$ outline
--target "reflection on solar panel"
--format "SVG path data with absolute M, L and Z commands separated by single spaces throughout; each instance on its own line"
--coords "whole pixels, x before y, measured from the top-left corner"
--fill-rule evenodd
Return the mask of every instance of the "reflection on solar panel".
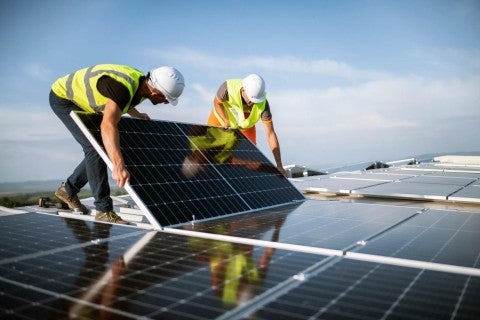
M 153 226 L 157 228 L 228 214 L 251 211 L 283 204 L 298 200 L 304 200 L 303 195 L 284 177 L 276 169 L 262 153 L 247 139 L 237 131 L 227 131 L 219 128 L 161 121 L 147 121 L 130 118 L 122 118 L 118 124 L 121 149 L 127 168 L 131 174 L 131 183 L 126 188 L 138 205 L 143 209 Z M 110 161 L 102 148 L 100 129 L 101 115 L 71 114 L 111 169 Z
M 360 204 L 312 201 L 306 201 L 300 204 L 279 208 L 275 208 L 258 212 L 254 215 L 244 215 L 229 217 L 224 217 L 210 221 L 200 222 L 193 225 L 185 225 L 182 229 L 216 234 L 223 233 L 237 237 L 262 240 L 269 239 L 269 234 L 264 230 L 269 230 L 273 221 L 280 226 L 282 231 L 276 241 L 295 245 L 320 247 L 337 250 L 346 250 L 359 242 L 367 240 L 389 228 L 411 218 L 417 214 L 420 209 L 411 207 L 389 207 L 377 206 L 369 204 Z M 288 219 L 288 223 L 284 220 Z
M 10 243 L 8 258 L 2 252 L 0 262 L 0 316 L 18 319 L 100 319 L 109 316 L 114 319 L 211 319 L 218 317 L 238 304 L 237 290 L 244 289 L 245 298 L 268 292 L 295 274 L 326 258 L 321 256 L 231 243 L 223 241 L 173 235 L 161 232 L 133 229 L 129 227 L 57 218 L 52 215 L 31 214 L 0 217 L 0 240 L 4 243 Z M 25 222 L 31 226 L 29 235 L 18 237 L 13 241 L 9 237 L 23 228 Z M 65 237 L 74 241 L 64 243 Z M 245 272 L 248 278 L 240 277 Z M 263 265 L 257 263 L 261 260 Z

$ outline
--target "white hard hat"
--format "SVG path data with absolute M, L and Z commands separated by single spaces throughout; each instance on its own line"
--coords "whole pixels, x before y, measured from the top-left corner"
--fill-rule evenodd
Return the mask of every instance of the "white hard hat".
M 242 85 L 247 96 L 249 100 L 255 103 L 259 103 L 265 100 L 266 97 L 265 92 L 265 83 L 262 77 L 256 74 L 250 74 L 242 80 Z
M 191 179 L 203 172 L 206 169 L 202 165 L 192 159 L 188 156 L 184 159 L 181 169 L 182 173 L 186 178 Z
M 182 74 L 175 68 L 166 66 L 161 66 L 163 67 L 156 68 L 150 71 L 150 78 L 155 88 L 161 92 L 165 96 L 169 103 L 175 106 L 178 103 L 177 99 L 182 93 L 185 86 L 184 78 Z

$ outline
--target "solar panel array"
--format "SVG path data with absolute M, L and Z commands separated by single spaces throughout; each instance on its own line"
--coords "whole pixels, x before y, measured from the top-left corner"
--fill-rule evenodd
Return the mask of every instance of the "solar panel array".
M 315 176 L 295 179 L 291 180 L 299 190 L 321 193 L 332 193 L 344 195 L 352 195 L 368 197 L 376 197 L 421 200 L 439 200 L 447 202 L 476 203 L 480 203 L 480 167 L 470 166 L 465 168 L 438 166 L 426 163 L 365 171 L 336 173 L 331 175 Z
M 150 216 L 153 226 L 165 226 L 158 231 L 36 213 L 14 214 L 0 217 L 0 318 L 15 319 L 388 319 L 480 319 L 480 211 L 442 210 L 417 207 L 337 201 L 307 200 L 281 176 L 257 149 L 244 138 L 231 131 L 167 122 L 121 119 L 120 136 L 128 169 L 133 174 L 129 194 Z M 108 163 L 100 144 L 99 117 L 80 115 L 83 129 Z M 430 179 L 430 185 L 438 185 L 439 179 Z M 195 215 L 199 218 L 192 222 L 189 215 Z M 382 184 L 393 177 L 384 177 Z
M 121 151 L 124 157 L 125 165 L 131 176 L 130 186 L 126 189 L 137 203 L 144 211 L 152 224 L 156 227 L 174 225 L 197 220 L 212 218 L 221 215 L 252 211 L 268 207 L 280 205 L 294 201 L 303 201 L 304 197 L 271 163 L 249 140 L 238 131 L 198 125 L 161 121 L 148 121 L 125 117 L 118 124 Z M 100 131 L 101 116 L 81 113 L 71 113 L 74 118 L 100 154 L 111 168 L 110 162 L 103 148 Z
M 478 213 L 442 210 L 422 210 L 415 208 L 315 200 L 308 200 L 301 203 L 216 219 L 155 231 L 33 213 L 4 216 L 0 217 L 0 317 L 19 319 L 66 319 L 111 317 L 117 319 L 310 319 L 314 318 L 331 319 L 423 319 L 427 318 L 478 319 L 480 291 L 480 219 Z

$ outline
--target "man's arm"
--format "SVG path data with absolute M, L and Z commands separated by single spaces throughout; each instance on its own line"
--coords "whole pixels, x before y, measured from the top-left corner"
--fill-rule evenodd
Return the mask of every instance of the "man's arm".
M 122 187 L 129 182 L 130 176 L 129 172 L 126 170 L 123 157 L 121 153 L 119 141 L 119 134 L 117 126 L 122 114 L 120 107 L 112 100 L 108 98 L 104 111 L 101 127 L 101 134 L 104 146 L 110 159 L 113 163 L 112 178 L 116 181 L 118 186 Z
M 263 121 L 263 123 L 265 127 L 267 139 L 269 145 L 274 157 L 278 171 L 279 170 L 285 177 L 286 173 L 282 164 L 280 148 L 277 136 L 275 130 L 274 131 L 273 121 L 269 120 L 271 121 Z
M 224 128 L 228 128 L 230 127 L 230 123 L 225 113 L 225 111 L 223 103 L 217 96 L 215 96 L 214 101 L 214 107 L 216 112 L 221 119 L 220 120 L 221 123 Z

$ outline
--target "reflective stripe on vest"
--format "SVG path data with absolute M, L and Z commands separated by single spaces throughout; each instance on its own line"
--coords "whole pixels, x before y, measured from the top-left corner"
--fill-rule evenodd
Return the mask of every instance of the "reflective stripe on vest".
M 251 109 L 248 118 L 245 119 L 244 114 L 245 113 L 244 108 L 242 101 L 241 89 L 242 87 L 242 79 L 230 79 L 226 80 L 228 95 L 228 101 L 223 103 L 228 119 L 232 128 L 238 128 L 247 129 L 253 127 L 260 119 L 262 113 L 265 109 L 266 99 L 259 103 L 254 104 Z
M 122 112 L 124 113 L 128 112 L 132 99 L 139 86 L 139 80 L 144 74 L 138 70 L 128 66 L 109 64 L 102 64 L 79 70 L 76 72 L 63 77 L 59 79 L 52 85 L 52 89 L 59 97 L 70 100 L 84 110 L 92 113 L 103 112 L 107 98 L 98 92 L 96 85 L 99 78 L 106 75 L 123 84 L 129 91 L 130 95 L 130 99 Z

